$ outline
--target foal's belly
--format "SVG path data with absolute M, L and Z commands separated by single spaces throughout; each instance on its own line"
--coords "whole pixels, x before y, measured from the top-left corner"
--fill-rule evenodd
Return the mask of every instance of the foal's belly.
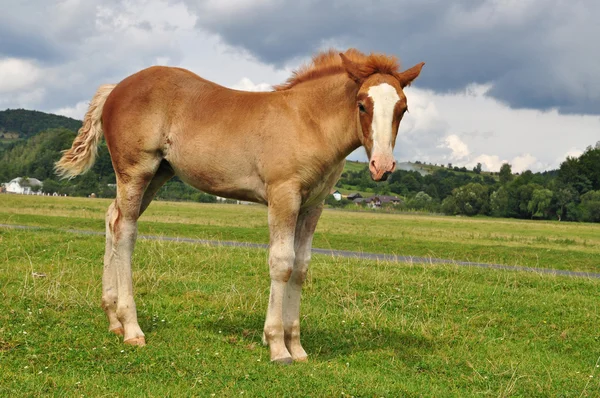
M 185 149 L 180 151 L 173 151 L 166 157 L 178 177 L 190 185 L 204 192 L 227 198 L 266 204 L 266 193 L 264 183 L 247 158 L 227 156 L 224 152 L 219 153 L 206 151 L 190 151 Z
M 265 190 L 261 185 L 259 179 L 250 177 L 238 177 L 216 181 L 211 178 L 188 179 L 184 177 L 179 177 L 187 183 L 204 192 L 226 198 L 252 202 L 265 204 L 267 203 Z

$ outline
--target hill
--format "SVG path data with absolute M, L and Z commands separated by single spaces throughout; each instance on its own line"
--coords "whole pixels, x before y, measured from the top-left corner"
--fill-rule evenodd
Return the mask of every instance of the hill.
M 428 164 L 420 162 L 399 162 L 396 170 L 386 182 L 375 183 L 370 177 L 367 162 L 347 161 L 341 177 L 336 186 L 342 194 L 346 194 L 358 192 L 364 197 L 376 194 L 395 194 L 403 196 L 413 196 L 422 190 L 434 199 L 442 200 L 451 194 L 453 189 L 469 183 L 479 183 L 489 186 L 495 186 L 498 182 L 498 173 L 486 172 L 479 170 L 469 170 L 464 167 L 457 167 Z
M 21 139 L 28 139 L 43 131 L 50 129 L 62 128 L 76 132 L 82 125 L 81 121 L 67 117 L 38 111 L 21 109 L 8 109 L 0 112 L 0 143 L 6 143 Z

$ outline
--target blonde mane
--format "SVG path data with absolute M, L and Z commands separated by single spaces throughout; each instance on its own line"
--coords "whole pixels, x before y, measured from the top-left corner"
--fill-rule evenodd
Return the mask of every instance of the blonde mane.
M 311 63 L 302 66 L 297 70 L 293 72 L 291 77 L 284 83 L 273 87 L 275 91 L 287 90 L 301 83 L 322 77 L 345 72 L 345 70 L 338 50 L 331 49 L 327 51 L 321 52 L 313 56 Z M 378 73 L 394 75 L 399 73 L 400 65 L 396 57 L 373 53 L 367 55 L 353 48 L 347 50 L 344 54 L 349 60 L 359 65 L 360 69 L 361 78 L 366 78 L 373 74 Z

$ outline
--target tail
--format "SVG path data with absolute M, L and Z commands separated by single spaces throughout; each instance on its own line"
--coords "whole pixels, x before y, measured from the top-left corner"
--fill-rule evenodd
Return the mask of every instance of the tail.
M 70 149 L 63 151 L 63 155 L 59 161 L 55 163 L 55 173 L 61 178 L 73 178 L 88 171 L 93 165 L 97 155 L 97 147 L 102 135 L 102 113 L 105 101 L 116 85 L 112 84 L 110 85 L 103 85 L 99 87 L 91 102 L 84 118 L 83 124 L 78 133 Z

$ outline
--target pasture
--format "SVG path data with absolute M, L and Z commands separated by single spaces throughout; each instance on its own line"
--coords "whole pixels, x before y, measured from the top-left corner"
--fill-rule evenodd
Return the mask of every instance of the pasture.
M 508 396 L 540 396 L 591 397 L 600 395 L 600 280 L 444 265 L 363 261 L 314 255 L 302 300 L 302 340 L 310 361 L 285 367 L 270 365 L 268 349 L 260 344 L 269 287 L 266 250 L 219 247 L 139 239 L 134 255 L 134 285 L 140 322 L 149 345 L 142 348 L 125 346 L 109 332 L 100 304 L 104 237 L 71 232 L 67 230 L 104 231 L 103 217 L 109 201 L 96 199 L 31 197 L 0 195 L 0 224 L 38 225 L 38 230 L 0 228 L 0 395 L 169 396 Z M 600 273 L 600 226 L 588 224 L 325 211 L 315 234 L 314 247 L 408 255 Z M 266 210 L 259 206 L 207 205 L 188 203 L 154 202 L 140 220 L 140 233 L 171 236 L 264 243 L 268 241 Z

